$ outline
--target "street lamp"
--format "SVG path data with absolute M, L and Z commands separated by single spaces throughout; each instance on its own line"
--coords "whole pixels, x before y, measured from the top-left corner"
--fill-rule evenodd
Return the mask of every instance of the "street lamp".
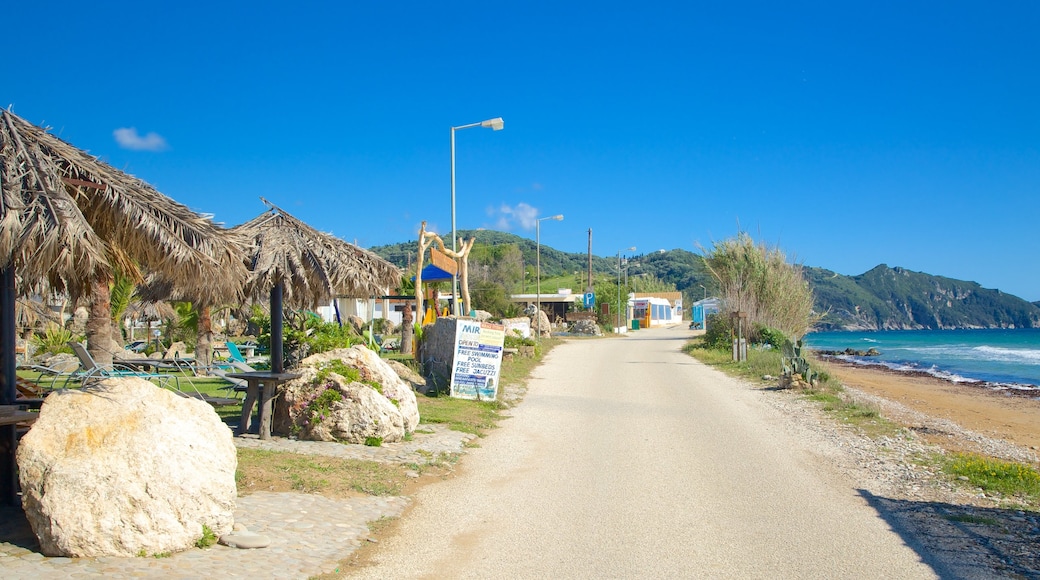
M 702 289 L 704 291 L 703 296 L 703 300 L 706 300 L 706 287 L 703 285 L 699 285 Z
M 536 315 L 536 337 L 540 339 L 540 321 L 541 317 L 540 302 L 540 222 L 546 220 L 562 221 L 565 217 L 561 214 L 554 215 L 536 219 Z
M 633 246 L 623 250 L 618 250 L 618 276 L 617 289 L 617 310 L 616 317 L 617 323 L 616 330 L 621 328 L 620 316 L 621 306 L 621 251 L 635 251 L 637 247 Z M 615 331 L 620 333 L 620 329 Z
M 503 129 L 504 125 L 503 119 L 499 117 L 477 123 L 473 123 L 455 127 L 451 127 L 450 131 L 451 167 L 451 214 L 452 236 L 451 244 L 453 253 L 457 252 L 456 231 L 455 158 L 455 130 L 478 127 L 490 128 L 496 131 Z M 459 303 L 457 289 L 457 273 L 453 273 L 452 280 L 453 314 L 457 317 L 459 314 Z

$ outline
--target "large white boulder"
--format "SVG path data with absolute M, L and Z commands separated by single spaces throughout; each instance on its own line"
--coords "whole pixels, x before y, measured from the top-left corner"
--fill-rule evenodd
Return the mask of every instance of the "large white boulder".
M 413 432 L 419 423 L 420 417 L 414 391 L 410 384 L 404 381 L 391 366 L 372 350 L 360 344 L 347 349 L 338 349 L 308 357 L 302 361 L 302 365 L 317 368 L 321 368 L 333 360 L 338 360 L 349 366 L 358 370 L 362 381 L 373 381 L 381 386 L 381 394 L 395 404 L 401 414 L 406 432 Z
M 275 415 L 275 430 L 281 433 L 295 433 L 302 439 L 337 441 L 362 444 L 371 437 L 387 442 L 400 441 L 417 427 L 420 418 L 415 394 L 410 384 L 402 380 L 394 370 L 373 351 L 363 346 L 359 345 L 348 349 L 339 349 L 307 357 L 296 370 L 302 376 L 283 385 Z M 335 372 L 337 362 L 354 370 L 357 376 L 349 378 Z
M 350 381 L 335 372 L 322 373 L 314 368 L 304 368 L 300 370 L 302 376 L 291 383 L 283 394 L 289 406 L 289 413 L 299 439 L 364 444 L 372 437 L 382 442 L 397 442 L 403 439 L 405 432 L 404 420 L 398 408 L 388 399 L 371 386 L 357 381 Z
M 57 391 L 48 396 L 34 425 L 23 438 L 16 452 L 25 513 L 45 555 L 79 557 L 154 555 L 191 548 L 203 534 L 203 525 L 219 536 L 232 530 L 236 494 L 235 473 L 238 461 L 230 430 L 207 403 L 182 397 L 140 378 L 107 379 L 87 389 Z

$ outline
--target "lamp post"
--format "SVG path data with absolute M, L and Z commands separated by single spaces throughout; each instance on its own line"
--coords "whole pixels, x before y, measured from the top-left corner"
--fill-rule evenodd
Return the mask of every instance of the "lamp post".
M 637 247 L 633 246 L 623 250 L 618 250 L 618 261 L 617 304 L 616 322 L 617 321 L 616 329 L 620 329 L 621 327 L 620 317 L 621 307 L 621 251 L 635 251 Z M 619 334 L 621 330 L 616 330 Z
M 536 337 L 540 339 L 540 321 L 541 317 L 540 302 L 540 221 L 547 220 L 562 221 L 565 217 L 561 214 L 554 215 L 536 219 L 536 315 Z
M 704 291 L 702 300 L 706 300 L 706 287 L 703 285 L 699 285 L 702 289 Z
M 450 132 L 450 144 L 451 156 L 450 160 L 451 170 L 451 214 L 452 236 L 451 244 L 453 253 L 457 252 L 456 218 L 455 169 L 455 130 L 478 127 L 490 128 L 496 131 L 503 129 L 504 123 L 503 118 L 499 117 L 477 123 L 473 123 L 459 126 L 451 127 Z M 457 272 L 452 277 L 453 316 L 459 316 L 459 305 L 457 289 Z

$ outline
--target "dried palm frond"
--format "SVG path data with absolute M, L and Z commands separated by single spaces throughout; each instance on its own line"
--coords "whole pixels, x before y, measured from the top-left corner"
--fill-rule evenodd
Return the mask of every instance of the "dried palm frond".
M 138 280 L 137 265 L 161 274 L 178 286 L 202 290 L 213 285 L 237 286 L 246 274 L 239 249 L 228 237 L 225 231 L 206 217 L 165 196 L 146 183 L 108 165 L 6 110 L 0 112 L 0 268 L 14 267 L 19 276 L 19 286 L 23 294 L 45 282 L 53 291 L 67 292 L 74 297 L 87 291 L 92 281 L 108 277 L 114 265 Z
M 278 283 L 284 283 L 284 299 L 287 304 L 299 307 L 313 307 L 338 296 L 367 296 L 385 294 L 398 283 L 401 274 L 397 267 L 372 253 L 325 233 L 320 232 L 263 199 L 270 209 L 252 220 L 235 227 L 233 231 L 249 238 L 250 242 L 246 252 L 248 267 L 252 273 L 246 285 L 246 295 L 256 298 L 264 296 Z

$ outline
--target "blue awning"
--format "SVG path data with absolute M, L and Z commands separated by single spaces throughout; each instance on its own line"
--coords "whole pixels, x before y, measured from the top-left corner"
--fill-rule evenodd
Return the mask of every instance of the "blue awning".
M 452 275 L 432 264 L 427 264 L 422 270 L 422 282 L 432 282 L 448 280 L 452 280 Z M 415 281 L 415 276 L 412 276 L 412 281 Z

